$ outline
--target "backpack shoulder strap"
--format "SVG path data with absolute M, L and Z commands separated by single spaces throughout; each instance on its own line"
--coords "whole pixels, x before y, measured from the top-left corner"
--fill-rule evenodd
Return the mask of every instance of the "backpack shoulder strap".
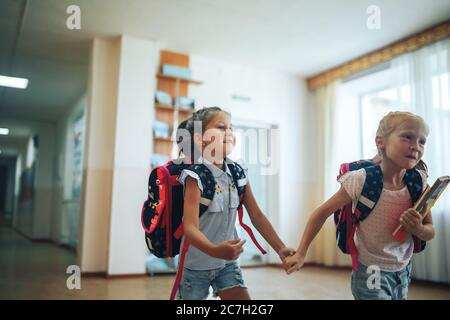
M 205 165 L 201 164 L 193 164 L 185 168 L 197 174 L 200 179 L 203 188 L 202 192 L 200 196 L 199 213 L 199 218 L 207 211 L 208 207 L 214 196 L 215 190 L 215 181 L 213 176 L 211 172 Z M 179 225 L 181 226 L 175 231 L 175 237 L 179 238 L 183 235 L 184 231 L 183 223 Z M 185 249 L 187 250 L 187 246 Z
M 413 203 L 415 203 L 420 197 L 423 191 L 423 182 L 422 177 L 418 171 L 417 169 L 413 168 L 414 169 L 407 170 L 404 176 L 404 180 L 411 197 Z
M 188 167 L 189 170 L 195 172 L 200 178 L 203 188 L 200 199 L 200 216 L 206 211 L 208 207 L 214 196 L 215 190 L 215 180 L 210 170 L 203 164 L 194 164 Z
M 352 204 L 350 203 L 334 212 L 334 219 L 336 226 L 336 240 L 338 245 L 342 252 L 346 253 L 351 255 L 353 270 L 358 271 L 358 251 L 354 239 L 356 229 L 356 225 L 367 217 L 375 206 L 382 192 L 383 180 L 380 167 L 376 165 L 370 160 L 361 160 L 353 162 L 341 164 L 339 172 L 338 179 L 348 172 L 363 169 L 366 171 L 366 176 L 361 194 L 359 198 L 354 212 L 352 212 Z
M 342 163 L 340 166 L 339 175 L 338 173 L 337 179 L 338 179 L 345 174 L 350 171 L 355 171 L 366 167 L 373 166 L 374 166 L 374 163 L 369 159 L 363 159 L 361 160 L 355 161 L 347 163 Z
M 379 165 L 374 165 L 365 167 L 364 168 L 366 172 L 366 177 L 362 192 L 357 205 L 358 212 L 360 215 L 359 220 L 364 220 L 375 206 L 381 195 L 383 187 L 383 176 Z M 413 204 L 419 199 L 422 192 L 423 186 L 422 178 L 417 169 L 411 169 L 406 171 L 404 178 L 404 180 L 410 194 Z
M 363 221 L 371 212 L 375 206 L 379 199 L 381 195 L 383 187 L 383 176 L 379 165 L 365 166 L 364 169 L 366 172 L 366 176 L 363 188 L 356 207 L 355 212 L 356 217 L 359 221 Z
M 239 200 L 238 214 L 239 222 L 242 227 L 248 234 L 250 238 L 263 255 L 267 253 L 264 249 L 258 242 L 252 230 L 248 225 L 244 223 L 243 218 L 243 206 L 242 206 L 244 199 L 247 182 L 247 178 L 244 170 L 241 165 L 235 162 L 228 159 L 226 163 L 231 173 L 232 177 L 238 192 Z
M 237 163 L 230 160 L 227 160 L 227 165 L 230 171 L 238 193 L 240 204 L 241 207 L 243 201 L 247 183 L 247 178 L 245 172 L 245 171 L 242 167 L 242 166 Z

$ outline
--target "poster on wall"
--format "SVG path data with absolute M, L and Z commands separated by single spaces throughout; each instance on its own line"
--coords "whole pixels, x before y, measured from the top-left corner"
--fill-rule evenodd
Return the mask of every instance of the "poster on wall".
M 73 126 L 73 172 L 72 195 L 72 199 L 80 199 L 81 194 L 82 172 L 83 150 L 83 140 L 84 122 L 84 118 L 82 114 L 81 116 L 75 119 Z

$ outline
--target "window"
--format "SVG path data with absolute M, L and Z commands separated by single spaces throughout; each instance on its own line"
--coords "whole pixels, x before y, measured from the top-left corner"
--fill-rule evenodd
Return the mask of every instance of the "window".
M 378 153 L 374 141 L 379 122 L 388 112 L 403 109 L 407 109 L 411 100 L 410 93 L 410 86 L 404 85 L 398 89 L 392 88 L 386 88 L 362 95 L 360 100 L 361 106 L 361 114 L 362 142 L 363 158 L 366 159 L 371 158 Z
M 449 87 L 449 73 L 442 73 L 432 77 L 432 83 L 431 87 L 432 89 L 432 93 L 433 109 L 440 110 L 438 109 L 449 111 L 450 109 L 449 94 L 450 96 Z
M 411 109 L 411 87 L 408 85 L 404 85 L 398 88 L 388 86 L 365 94 L 361 94 L 360 98 L 361 116 L 362 150 L 364 159 L 371 158 L 377 153 L 377 150 L 374 141 L 378 125 L 381 118 L 389 112 L 403 110 L 407 111 Z M 446 112 L 450 111 L 449 73 L 442 73 L 433 76 L 429 84 L 431 89 L 432 101 L 433 110 Z

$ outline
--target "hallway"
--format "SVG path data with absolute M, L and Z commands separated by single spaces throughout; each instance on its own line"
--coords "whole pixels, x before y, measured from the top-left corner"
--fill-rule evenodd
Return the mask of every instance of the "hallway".
M 81 290 L 69 290 L 65 284 L 70 274 L 66 274 L 67 267 L 76 264 L 76 257 L 75 252 L 69 249 L 55 245 L 49 242 L 31 242 L 11 229 L 0 227 L 0 234 L 0 281 L 0 299 L 164 299 L 168 296 L 164 293 L 169 290 L 173 277 L 145 277 L 109 279 L 102 277 L 82 277 L 81 284 Z
M 142 277 L 143 276 L 107 279 L 103 277 L 82 277 L 80 290 L 69 290 L 66 286 L 67 279 L 70 275 L 65 273 L 68 266 L 76 263 L 75 252 L 48 242 L 31 242 L 11 229 L 4 227 L 0 227 L 0 292 L 0 299 L 121 299 L 142 300 L 167 299 L 174 277 L 170 276 Z M 352 299 L 349 284 L 349 270 L 311 266 L 307 266 L 301 272 L 288 276 L 278 268 L 271 267 L 243 269 L 244 277 L 249 288 L 251 296 L 256 299 Z M 409 299 L 450 299 L 450 286 L 438 284 L 422 283 L 411 284 Z

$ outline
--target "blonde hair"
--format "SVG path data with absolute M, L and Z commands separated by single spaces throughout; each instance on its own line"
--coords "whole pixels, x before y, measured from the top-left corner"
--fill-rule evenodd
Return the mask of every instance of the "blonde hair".
M 385 138 L 389 136 L 393 132 L 402 124 L 406 121 L 412 121 L 419 124 L 424 128 L 426 135 L 430 134 L 429 133 L 429 128 L 427 124 L 423 118 L 410 112 L 394 111 L 396 112 L 390 112 L 386 115 L 380 120 L 378 128 L 376 132 L 376 136 Z M 415 168 L 427 172 L 427 165 L 421 159 Z M 382 159 L 382 154 L 379 149 L 379 154 Z
M 392 132 L 396 130 L 401 124 L 408 120 L 415 122 L 423 126 L 428 136 L 429 132 L 429 128 L 427 124 L 423 118 L 410 112 L 394 111 L 396 112 L 390 112 L 381 119 L 375 136 L 385 137 L 389 136 Z

